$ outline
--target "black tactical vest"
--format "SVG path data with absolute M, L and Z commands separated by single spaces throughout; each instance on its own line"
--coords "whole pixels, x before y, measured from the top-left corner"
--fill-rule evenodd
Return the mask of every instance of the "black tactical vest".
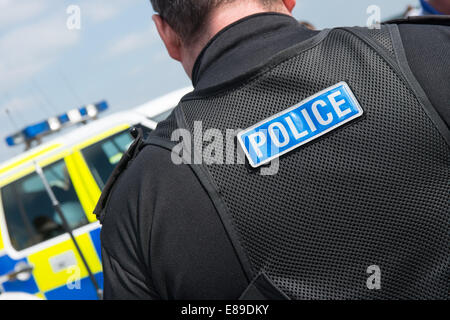
M 191 164 L 194 171 L 213 201 L 251 284 L 241 299 L 448 299 L 450 295 L 450 136 L 448 128 L 433 107 L 409 68 L 397 25 L 387 25 L 378 30 L 363 28 L 340 28 L 324 31 L 312 38 L 275 56 L 270 62 L 229 83 L 185 96 L 170 118 L 159 126 L 145 143 L 171 149 L 177 142 L 170 142 L 173 129 L 182 128 L 193 133 L 195 121 L 201 121 L 203 133 L 210 129 L 228 130 L 245 129 L 290 107 L 324 89 L 343 81 L 349 85 L 364 111 L 363 117 L 282 156 L 279 160 L 278 174 L 261 176 L 261 168 L 255 169 L 246 164 Z M 207 147 L 208 143 L 197 137 L 194 145 Z M 373 286 L 373 276 L 377 276 L 378 284 Z

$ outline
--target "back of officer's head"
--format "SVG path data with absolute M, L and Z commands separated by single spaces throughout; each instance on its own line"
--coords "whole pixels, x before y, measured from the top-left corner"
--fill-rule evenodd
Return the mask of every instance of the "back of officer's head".
M 246 16 L 262 12 L 278 12 L 290 14 L 297 0 L 151 0 L 154 10 L 159 14 L 154 16 L 154 20 L 160 35 L 168 50 L 170 56 L 176 60 L 181 61 L 189 76 L 196 56 L 210 38 L 221 29 L 234 22 Z

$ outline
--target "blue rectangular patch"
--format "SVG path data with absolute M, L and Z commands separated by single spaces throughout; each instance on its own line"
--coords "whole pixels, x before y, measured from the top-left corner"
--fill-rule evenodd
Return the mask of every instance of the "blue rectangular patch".
M 323 135 L 341 126 L 350 121 L 362 116 L 364 112 L 350 88 L 346 82 L 341 82 L 316 94 L 304 100 L 298 104 L 283 111 L 245 130 L 241 131 L 238 135 L 238 140 L 248 159 L 251 166 L 256 168 L 269 162 L 276 158 L 318 138 Z

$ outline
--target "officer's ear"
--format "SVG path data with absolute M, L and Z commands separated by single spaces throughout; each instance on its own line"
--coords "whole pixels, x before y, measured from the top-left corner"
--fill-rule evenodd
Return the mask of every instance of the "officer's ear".
M 290 13 L 292 13 L 292 12 L 296 5 L 296 0 L 283 0 L 283 2 L 285 6 Z
M 155 24 L 159 34 L 171 58 L 181 62 L 182 58 L 181 54 L 182 46 L 182 42 L 179 36 L 163 18 L 159 15 L 153 15 L 153 20 Z

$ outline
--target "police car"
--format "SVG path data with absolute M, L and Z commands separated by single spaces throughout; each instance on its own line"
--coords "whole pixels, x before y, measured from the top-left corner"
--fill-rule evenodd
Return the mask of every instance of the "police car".
M 17 157 L 0 165 L 0 299 L 100 299 L 103 280 L 100 246 L 100 226 L 93 214 L 94 208 L 111 173 L 133 140 L 128 130 L 135 125 L 147 132 L 155 129 L 158 122 L 164 119 L 178 102 L 191 88 L 185 88 L 127 112 L 120 112 L 97 120 L 98 114 L 107 110 L 107 103 L 101 103 L 81 108 L 26 128 L 19 133 L 7 138 L 8 145 L 23 143 L 31 146 L 34 141 L 39 141 L 44 137 L 65 127 L 86 123 L 68 133 L 31 149 Z

